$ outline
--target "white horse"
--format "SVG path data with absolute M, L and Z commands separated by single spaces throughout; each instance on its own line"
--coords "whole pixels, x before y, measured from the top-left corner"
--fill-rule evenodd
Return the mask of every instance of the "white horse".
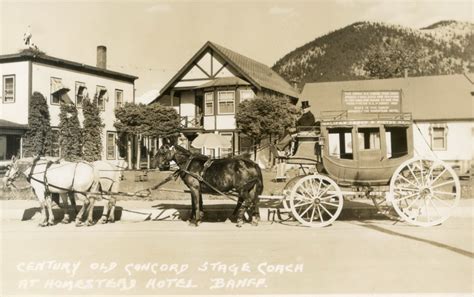
M 87 206 L 90 202 L 90 198 L 87 192 L 96 187 L 99 182 L 99 176 L 96 169 L 91 164 L 82 161 L 78 162 L 71 162 L 63 161 L 57 164 L 45 159 L 35 158 L 25 158 L 23 159 L 14 159 L 4 178 L 4 182 L 7 187 L 22 173 L 27 179 L 40 203 L 42 216 L 42 221 L 39 226 L 48 226 L 54 224 L 54 216 L 52 210 L 52 204 L 51 193 L 59 193 L 67 206 L 67 193 L 73 193 L 74 198 L 78 198 L 84 201 L 82 206 L 76 219 L 76 226 L 82 225 L 82 217 Z M 92 211 L 87 219 L 87 224 L 92 224 Z M 69 215 L 65 214 L 63 222 L 69 221 Z
M 99 160 L 92 163 L 99 176 L 99 182 L 97 186 L 93 191 L 105 192 L 100 197 L 105 199 L 104 208 L 102 216 L 99 222 L 104 224 L 108 222 L 114 223 L 115 219 L 114 212 L 115 212 L 116 198 L 110 193 L 118 192 L 119 188 L 119 184 L 123 177 L 123 170 L 127 168 L 127 162 L 123 160 L 113 163 L 106 161 Z M 95 200 L 91 199 L 88 211 L 88 216 L 92 218 L 92 214 Z

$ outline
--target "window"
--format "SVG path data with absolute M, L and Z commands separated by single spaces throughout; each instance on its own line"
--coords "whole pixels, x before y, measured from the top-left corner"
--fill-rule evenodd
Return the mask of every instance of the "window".
M 352 138 L 352 128 L 335 128 L 328 130 L 328 145 L 329 155 L 337 158 L 344 159 L 353 159 Z
M 79 107 L 80 107 L 83 105 L 83 101 L 84 99 L 87 95 L 86 87 L 84 83 L 80 82 L 76 82 L 75 87 L 76 106 Z
M 62 92 L 60 92 L 64 89 L 62 83 L 62 79 L 60 78 L 51 77 L 50 81 L 51 97 L 51 104 L 55 105 L 59 105 L 61 102 L 61 96 Z
M 123 106 L 123 90 L 116 89 L 115 92 L 115 107 L 119 107 Z
M 96 90 L 97 102 L 98 105 L 101 110 L 105 110 L 105 101 L 108 100 L 108 95 L 107 90 L 105 87 L 101 86 L 97 86 Z
M 116 149 L 116 141 L 115 132 L 107 132 L 106 145 L 106 150 L 107 158 L 108 160 L 112 159 L 116 159 L 116 153 L 115 155 Z
M 240 90 L 240 102 L 247 100 L 252 99 L 255 97 L 253 90 L 249 89 L 245 89 L 247 90 Z
M 212 92 L 207 92 L 209 93 L 205 93 L 205 115 L 213 115 L 214 113 L 214 93 Z
M 51 155 L 54 157 L 60 157 L 60 150 L 59 133 L 59 129 L 55 128 L 57 129 L 52 129 L 52 136 L 51 151 Z
M 447 128 L 446 124 L 437 124 L 439 125 L 435 125 L 431 126 L 430 130 L 431 138 L 431 146 L 433 150 L 446 150 L 447 148 Z
M 359 150 L 363 150 L 380 149 L 380 133 L 379 128 L 359 128 L 358 130 L 358 134 Z
M 235 98 L 235 92 L 233 91 L 221 91 L 219 92 L 218 93 L 218 113 L 221 114 L 233 114 L 234 112 Z
M 398 158 L 408 154 L 407 131 L 407 127 L 396 127 L 386 126 L 385 129 L 387 154 L 387 158 Z
M 3 102 L 6 103 L 14 103 L 15 101 L 15 75 L 5 75 L 7 76 L 3 76 Z
M 215 158 L 215 149 L 213 148 L 206 148 L 205 155 L 211 158 Z
M 230 147 L 226 148 L 221 148 L 220 151 L 220 157 L 227 157 L 232 155 L 232 153 L 233 133 L 231 132 L 221 132 L 220 135 L 228 139 L 231 145 Z

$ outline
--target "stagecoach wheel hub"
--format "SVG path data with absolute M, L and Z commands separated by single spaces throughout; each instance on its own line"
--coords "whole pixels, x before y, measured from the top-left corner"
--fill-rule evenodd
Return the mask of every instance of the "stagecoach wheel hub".
M 393 207 L 401 219 L 413 225 L 428 227 L 438 225 L 442 223 L 450 217 L 452 210 L 458 205 L 460 198 L 460 185 L 459 178 L 451 167 L 443 161 L 434 159 L 416 157 L 402 163 L 395 171 L 391 179 L 389 196 Z
M 315 198 L 313 202 L 314 205 L 319 205 L 321 202 L 322 201 L 318 198 Z

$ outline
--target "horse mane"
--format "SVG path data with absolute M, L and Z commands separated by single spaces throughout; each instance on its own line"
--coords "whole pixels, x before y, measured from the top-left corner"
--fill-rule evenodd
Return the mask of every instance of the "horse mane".
M 205 160 L 209 159 L 209 157 L 200 153 L 195 153 L 190 151 L 179 145 L 175 145 L 176 150 L 189 156 L 189 157 L 193 157 L 195 159 L 200 159 Z

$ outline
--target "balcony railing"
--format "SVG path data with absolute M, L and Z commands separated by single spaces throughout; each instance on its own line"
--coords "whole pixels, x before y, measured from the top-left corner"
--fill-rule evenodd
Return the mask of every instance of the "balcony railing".
M 194 116 L 181 116 L 180 121 L 181 128 L 203 128 L 203 118 L 202 116 L 198 117 Z

